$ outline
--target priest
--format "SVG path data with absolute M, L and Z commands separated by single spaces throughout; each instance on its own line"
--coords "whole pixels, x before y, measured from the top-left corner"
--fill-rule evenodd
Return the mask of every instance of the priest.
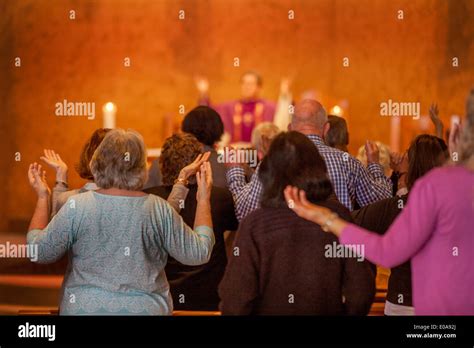
M 248 71 L 242 75 L 240 80 L 241 94 L 240 99 L 217 104 L 211 104 L 208 92 L 209 90 L 209 84 L 207 78 L 197 78 L 196 84 L 199 94 L 199 104 L 209 106 L 215 109 L 220 115 L 224 124 L 225 133 L 222 141 L 222 145 L 241 143 L 249 143 L 251 139 L 251 133 L 255 126 L 262 122 L 274 122 L 281 130 L 285 131 L 289 121 L 290 113 L 291 95 L 289 91 L 289 83 L 288 79 L 283 79 L 280 88 L 280 93 L 278 102 L 263 99 L 260 95 L 262 87 L 262 79 L 260 75 L 253 71 Z

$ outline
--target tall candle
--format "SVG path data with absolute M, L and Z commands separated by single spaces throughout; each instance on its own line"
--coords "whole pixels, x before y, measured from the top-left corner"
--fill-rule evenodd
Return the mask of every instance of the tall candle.
M 105 104 L 104 105 L 102 109 L 103 111 L 103 128 L 107 128 L 114 129 L 116 126 L 116 113 L 117 109 L 114 103 L 110 102 L 109 102 Z

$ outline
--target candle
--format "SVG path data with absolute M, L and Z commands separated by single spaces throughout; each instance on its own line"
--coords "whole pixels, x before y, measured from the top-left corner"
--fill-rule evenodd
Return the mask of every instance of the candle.
M 116 126 L 116 113 L 117 109 L 114 103 L 110 102 L 108 102 L 102 107 L 103 113 L 103 128 L 107 128 L 114 129 Z

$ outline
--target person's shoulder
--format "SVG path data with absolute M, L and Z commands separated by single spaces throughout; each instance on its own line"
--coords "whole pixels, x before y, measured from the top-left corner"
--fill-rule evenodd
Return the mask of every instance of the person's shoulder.
M 435 183 L 452 181 L 465 178 L 474 178 L 474 172 L 473 172 L 462 166 L 448 165 L 443 166 L 435 168 L 430 171 L 417 181 L 428 182 L 433 182 Z
M 319 143 L 321 144 L 317 144 L 317 147 L 321 154 L 322 153 L 328 154 L 331 156 L 338 158 L 347 162 L 353 162 L 355 161 L 360 163 L 358 160 L 349 153 L 336 148 L 330 146 L 324 143 Z
M 356 222 L 362 216 L 375 216 L 381 219 L 386 218 L 386 216 L 397 215 L 407 202 L 408 194 L 400 196 L 395 196 L 377 201 L 373 203 L 366 205 L 355 211 L 351 212 L 352 217 Z
M 347 221 L 352 221 L 351 213 L 350 212 L 335 196 L 331 196 L 326 200 L 322 202 L 318 202 L 317 204 L 318 204 L 325 207 L 330 209 L 343 219 Z
M 158 196 L 165 199 L 169 196 L 170 192 L 171 192 L 168 187 L 162 186 L 155 186 L 143 190 L 143 192 L 157 196 Z
M 93 190 L 82 192 L 80 192 L 80 189 L 76 189 L 68 191 L 62 193 L 62 197 L 64 198 L 66 202 L 72 200 L 79 202 L 84 202 L 95 199 L 94 198 L 94 192 Z
M 243 220 L 242 218 L 241 224 L 245 224 L 252 227 L 253 229 L 258 226 L 267 227 L 283 219 L 283 220 L 287 221 L 292 218 L 296 217 L 296 214 L 290 209 L 286 207 L 260 207 L 250 212 Z

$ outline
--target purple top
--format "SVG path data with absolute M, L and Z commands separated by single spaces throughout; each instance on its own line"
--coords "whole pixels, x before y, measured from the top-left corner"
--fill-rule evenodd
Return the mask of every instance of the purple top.
M 474 315 L 474 172 L 460 166 L 436 168 L 417 181 L 412 189 L 406 206 L 385 234 L 381 236 L 351 224 L 344 229 L 340 238 L 341 244 L 365 244 L 365 258 L 375 263 L 390 268 L 411 259 L 412 270 L 413 302 L 416 315 Z
M 237 100 L 211 105 L 209 99 L 205 98 L 199 100 L 199 105 L 206 105 L 211 107 L 217 111 L 221 117 L 224 124 L 225 131 L 229 133 L 232 142 L 250 142 L 252 130 L 258 123 L 268 121 L 272 123 L 276 108 L 276 103 L 263 99 L 259 99 L 246 101 L 242 100 Z

